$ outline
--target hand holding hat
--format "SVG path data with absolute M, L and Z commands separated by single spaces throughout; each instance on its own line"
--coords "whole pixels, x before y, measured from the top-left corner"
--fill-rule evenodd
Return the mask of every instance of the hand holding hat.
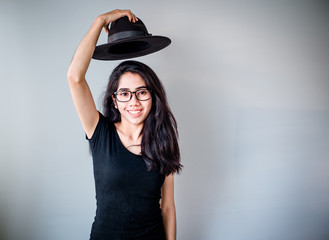
M 148 32 L 143 22 L 139 19 L 129 10 L 115 10 L 100 16 L 104 21 L 104 27 L 108 35 L 108 43 L 102 45 L 96 46 L 93 56 L 94 59 L 103 60 L 119 60 L 143 56 L 160 50 L 168 46 L 172 42 L 169 38 L 162 36 L 154 36 Z M 111 24 L 109 30 L 108 28 L 109 24 Z
M 107 33 L 109 32 L 109 28 L 108 28 L 111 22 L 113 22 L 118 19 L 122 17 L 127 17 L 129 21 L 130 22 L 134 22 L 138 21 L 138 18 L 129 10 L 121 10 L 117 9 L 103 14 L 98 17 L 103 21 L 104 21 L 104 29 Z

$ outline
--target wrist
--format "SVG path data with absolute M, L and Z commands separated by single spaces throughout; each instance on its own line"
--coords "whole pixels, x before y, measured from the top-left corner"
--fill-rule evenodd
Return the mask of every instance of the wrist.
M 102 15 L 100 15 L 96 18 L 95 23 L 95 24 L 100 25 L 102 27 L 106 25 L 106 21 L 104 16 Z

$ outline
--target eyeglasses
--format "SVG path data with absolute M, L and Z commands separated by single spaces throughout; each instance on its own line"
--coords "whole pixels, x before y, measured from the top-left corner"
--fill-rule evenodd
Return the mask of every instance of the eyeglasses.
M 117 101 L 122 102 L 127 102 L 131 100 L 132 98 L 132 96 L 134 93 L 137 99 L 137 100 L 142 101 L 146 101 L 150 99 L 151 97 L 151 91 L 147 89 L 140 89 L 134 92 L 126 90 L 122 90 L 115 92 L 114 92 L 113 96 L 114 95 Z

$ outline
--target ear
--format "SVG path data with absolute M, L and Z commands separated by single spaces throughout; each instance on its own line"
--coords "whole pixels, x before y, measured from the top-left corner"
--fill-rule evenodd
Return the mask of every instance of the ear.
M 118 107 L 117 106 L 117 102 L 114 96 L 112 96 L 113 103 L 115 108 L 117 109 Z

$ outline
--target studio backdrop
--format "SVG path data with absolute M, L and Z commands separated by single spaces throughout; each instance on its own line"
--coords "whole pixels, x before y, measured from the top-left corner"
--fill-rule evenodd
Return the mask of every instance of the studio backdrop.
M 169 103 L 178 122 L 179 140 L 182 156 L 183 172 L 175 177 L 175 193 L 177 217 L 177 240 L 329 240 L 328 222 L 329 215 L 329 1 L 268 0 L 262 1 L 253 0 L 155 1 L 86 1 L 0 0 L 0 82 L 1 129 L 0 152 L 0 240 L 45 240 L 88 239 L 95 212 L 95 193 L 91 157 L 85 136 L 71 99 L 66 76 L 74 51 L 96 17 L 100 14 L 117 8 L 130 9 L 143 20 L 150 33 L 167 36 L 173 41 L 164 51 L 134 59 L 145 63 L 155 70 L 165 86 Z M 92 61 L 86 76 L 99 110 L 110 72 L 122 61 Z M 107 36 L 102 32 L 98 44 L 106 43 Z

